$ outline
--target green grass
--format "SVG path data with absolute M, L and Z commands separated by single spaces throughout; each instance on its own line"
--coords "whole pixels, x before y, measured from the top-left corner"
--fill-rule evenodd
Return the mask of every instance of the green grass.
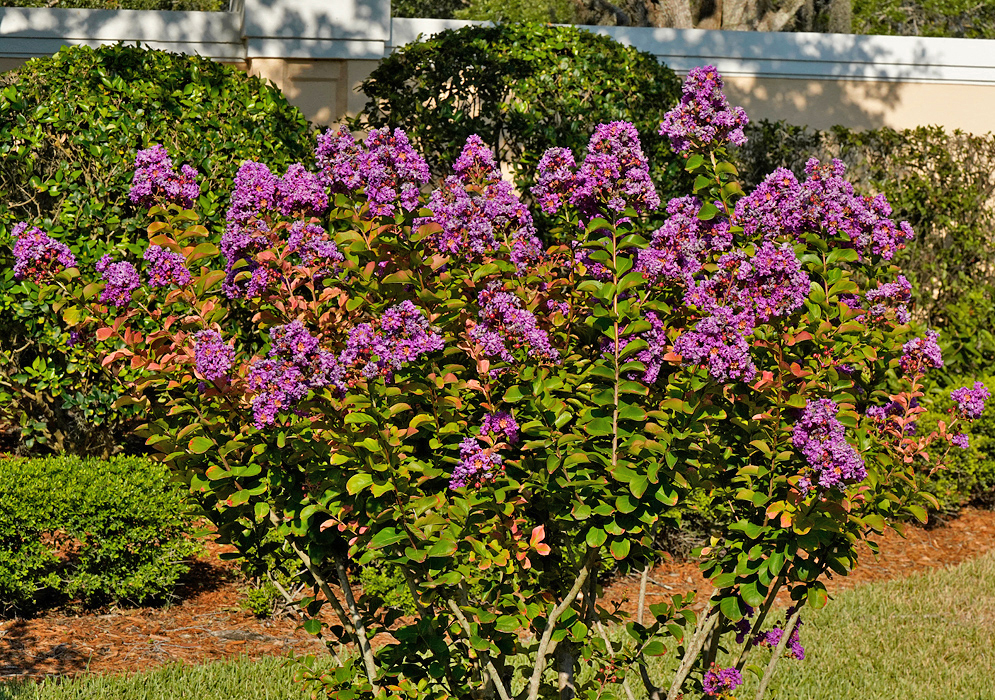
M 152 671 L 127 675 L 88 676 L 75 680 L 46 680 L 40 683 L 14 681 L 0 684 L 0 700 L 303 700 L 308 697 L 293 679 L 294 669 L 282 658 L 270 658 L 258 661 L 213 662 L 195 666 L 176 664 Z
M 777 700 L 989 700 L 995 697 L 995 552 L 951 569 L 935 571 L 902 580 L 868 585 L 839 594 L 823 611 L 805 611 L 802 638 L 808 657 L 804 662 L 782 660 L 771 688 Z M 75 681 L 47 681 L 41 684 L 11 683 L 0 685 L 0 700 L 301 700 L 306 694 L 292 681 L 293 671 L 281 658 L 254 662 L 212 663 L 194 667 L 173 666 L 142 674 L 83 678 Z M 756 681 L 748 678 L 747 686 L 736 695 L 742 700 L 752 699 Z M 764 665 L 770 654 L 760 651 L 755 660 Z M 582 682 L 590 675 L 582 671 L 578 680 Z

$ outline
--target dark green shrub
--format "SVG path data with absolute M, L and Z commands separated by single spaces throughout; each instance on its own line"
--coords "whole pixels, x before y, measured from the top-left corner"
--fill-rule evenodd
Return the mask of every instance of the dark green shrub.
M 995 495 L 995 402 L 989 401 L 983 414 L 969 426 L 970 447 L 966 451 L 953 446 L 949 453 L 946 468 L 938 472 L 931 481 L 929 487 L 939 501 L 942 509 L 952 512 L 971 500 L 978 500 L 992 506 Z M 949 411 L 954 408 L 955 402 L 950 399 L 950 392 L 959 385 L 973 385 L 975 379 L 965 379 L 954 383 L 951 388 L 937 391 L 929 397 L 933 403 L 929 410 L 917 423 L 917 433 L 926 434 L 937 428 L 938 421 L 943 420 L 949 423 Z M 995 376 L 989 376 L 980 380 L 995 394 Z M 936 456 L 946 447 L 941 442 Z
M 84 269 L 110 250 L 141 257 L 146 212 L 131 207 L 127 199 L 136 150 L 162 142 L 176 161 L 196 167 L 202 192 L 197 205 L 210 231 L 218 236 L 234 174 L 243 159 L 261 159 L 278 169 L 294 161 L 307 161 L 313 149 L 309 124 L 276 88 L 212 60 L 118 45 L 98 48 L 67 47 L 51 58 L 36 59 L 17 70 L 0 76 L 0 329 L 0 417 L 21 425 L 24 448 L 106 455 L 119 441 L 113 428 L 128 416 L 110 408 L 117 394 L 103 371 L 89 360 L 85 346 L 69 352 L 56 307 L 44 302 L 37 307 L 26 306 L 13 278 L 8 244 L 13 223 L 27 219 L 69 245 Z
M 946 367 L 940 382 L 948 385 L 954 377 L 986 373 L 995 361 L 995 340 L 990 319 L 995 315 L 995 267 L 990 263 L 995 255 L 995 135 L 976 136 L 957 131 L 948 134 L 940 126 L 901 130 L 886 128 L 861 132 L 840 127 L 821 132 L 780 122 L 763 122 L 749 126 L 747 144 L 737 153 L 745 184 L 752 186 L 776 167 L 787 167 L 800 175 L 807 159 L 813 155 L 823 160 L 836 157 L 848 164 L 848 177 L 865 193 L 884 193 L 894 209 L 895 220 L 909 220 L 917 235 L 908 248 L 894 257 L 912 283 L 914 296 L 913 319 L 928 327 L 940 329 Z
M 199 549 L 183 535 L 191 525 L 184 503 L 184 489 L 170 480 L 168 470 L 160 464 L 136 457 L 116 457 L 108 460 L 82 459 L 67 455 L 35 459 L 12 458 L 0 460 L 0 612 L 30 609 L 37 606 L 74 600 L 89 604 L 120 602 L 139 604 L 168 597 L 179 576 L 188 569 L 184 560 Z
M 434 175 L 442 177 L 459 154 L 469 134 L 478 134 L 493 148 L 501 163 L 513 169 L 518 188 L 526 193 L 543 152 L 553 146 L 582 150 L 597 124 L 617 120 L 632 121 L 638 129 L 644 150 L 654 169 L 651 173 L 663 200 L 687 189 L 690 183 L 665 138 L 657 133 L 661 117 L 680 97 L 680 83 L 674 73 L 650 54 L 578 28 L 527 23 L 472 26 L 446 31 L 406 46 L 384 60 L 361 88 L 370 100 L 352 125 L 356 128 L 403 127 L 417 150 L 425 156 Z

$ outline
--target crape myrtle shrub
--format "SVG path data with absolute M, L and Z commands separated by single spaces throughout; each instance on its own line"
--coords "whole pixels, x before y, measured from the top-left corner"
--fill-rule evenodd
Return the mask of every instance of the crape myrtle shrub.
M 957 131 L 948 134 L 940 126 L 900 130 L 887 128 L 860 131 L 837 127 L 824 132 L 779 122 L 764 121 L 747 129 L 749 140 L 735 155 L 746 184 L 757 184 L 776 167 L 786 167 L 800 176 L 809 157 L 838 158 L 848 165 L 848 175 L 860 191 L 885 193 L 895 218 L 908 220 L 918 235 L 894 258 L 912 284 L 912 319 L 923 326 L 941 329 L 945 366 L 934 378 L 947 386 L 959 377 L 987 373 L 995 360 L 995 340 L 990 319 L 995 315 L 995 202 L 995 135 L 976 136 Z
M 923 475 L 940 467 L 948 450 L 969 448 L 962 424 L 981 415 L 988 391 L 976 385 L 955 392 L 956 410 L 929 434 L 915 432 L 925 375 L 943 366 L 935 331 L 916 336 L 907 322 L 909 283 L 889 261 L 913 236 L 909 226 L 887 218 L 885 200 L 856 195 L 840 162 L 809 162 L 803 179 L 778 169 L 747 195 L 739 185 L 726 146 L 743 143 L 746 114 L 726 102 L 714 67 L 692 70 L 679 103 L 659 125 L 693 177 L 693 193 L 661 203 L 634 125 L 619 121 L 598 125 L 583 153 L 556 146 L 541 156 L 532 195 L 557 222 L 541 246 L 532 219 L 481 138 L 468 138 L 448 177 L 426 196 L 429 168 L 401 130 L 376 129 L 360 144 L 344 129 L 319 136 L 315 172 L 293 167 L 281 178 L 261 162 L 241 165 L 229 201 L 219 257 L 207 245 L 180 167 L 148 167 L 156 148 L 137 153 L 133 195 L 150 207 L 149 252 L 142 261 L 123 248 L 88 268 L 71 259 L 63 243 L 27 221 L 19 225 L 14 254 L 29 295 L 51 294 L 63 300 L 63 322 L 116 346 L 103 362 L 136 370 L 130 397 L 148 416 L 147 443 L 184 471 L 221 535 L 246 552 L 275 535 L 302 562 L 308 630 L 334 642 L 354 642 L 359 653 L 327 672 L 302 672 L 333 698 L 632 697 L 635 683 L 651 697 L 730 696 L 747 672 L 759 676 L 761 698 L 780 658 L 805 656 L 799 627 L 803 606 L 827 603 L 822 574 L 846 575 L 856 563 L 856 546 L 911 515 L 925 521 Z M 617 609 L 599 605 L 599 574 L 611 569 L 648 572 L 656 533 L 699 503 L 715 510 L 717 524 L 698 556 L 711 588 L 698 615 L 688 594 L 645 608 L 613 640 L 607 625 L 628 622 Z M 357 570 L 372 563 L 404 577 L 416 616 L 355 587 Z M 647 657 L 663 654 L 668 643 L 680 661 L 672 674 L 648 670 Z M 783 617 L 770 612 L 782 589 L 795 601 Z M 265 345 L 248 343 L 238 319 L 248 317 Z M 723 648 L 733 652 L 727 668 L 713 666 Z
M 681 92 L 678 77 L 650 54 L 584 30 L 533 23 L 501 23 L 494 26 L 471 26 L 445 31 L 405 46 L 385 59 L 360 88 L 370 100 L 351 125 L 355 129 L 402 127 L 416 150 L 424 156 L 434 177 L 446 177 L 470 135 L 479 135 L 495 154 L 499 164 L 512 168 L 517 187 L 528 197 L 542 152 L 553 146 L 582 150 L 597 124 L 625 119 L 635 125 L 651 165 L 651 176 L 663 199 L 686 191 L 691 183 L 667 140 L 657 132 L 660 115 L 675 105 Z
M 73 600 L 91 605 L 110 603 L 140 604 L 168 598 L 179 576 L 188 569 L 184 560 L 198 549 L 184 534 L 191 525 L 183 486 L 172 481 L 165 465 L 138 457 L 115 457 L 104 460 L 63 455 L 44 458 L 0 458 L 0 614 L 20 613 Z
M 81 264 L 92 265 L 107 252 L 126 250 L 140 257 L 144 248 L 144 211 L 128 198 L 135 151 L 159 142 L 193 168 L 200 186 L 196 204 L 201 215 L 216 232 L 224 219 L 226 193 L 242 160 L 264 159 L 276 169 L 312 156 L 308 122 L 276 89 L 233 68 L 206 59 L 118 45 L 96 48 L 69 46 L 50 58 L 36 59 L 0 77 L 0 242 L 10 242 L 13 224 L 25 219 L 36 221 L 66 242 Z M 20 282 L 15 281 L 7 244 L 0 251 L 0 416 L 22 427 L 22 450 L 104 454 L 120 441 L 118 427 L 130 414 L 110 408 L 117 396 L 105 373 L 86 359 L 92 352 L 75 347 L 78 341 L 59 325 L 50 299 L 25 300 Z

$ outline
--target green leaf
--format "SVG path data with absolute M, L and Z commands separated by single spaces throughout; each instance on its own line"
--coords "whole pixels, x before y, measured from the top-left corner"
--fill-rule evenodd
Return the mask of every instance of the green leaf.
M 721 599 L 720 604 L 720 609 L 724 616 L 731 621 L 735 622 L 742 619 L 743 615 L 738 596 L 733 595 L 729 595 Z
M 590 547 L 595 548 L 602 546 L 607 540 L 607 535 L 603 529 L 594 527 L 589 529 L 586 535 L 586 542 Z
M 610 550 L 614 558 L 619 561 L 624 559 L 628 556 L 630 549 L 630 542 L 626 539 L 621 540 L 612 540 L 610 546 Z
M 316 635 L 320 633 L 322 626 L 320 619 L 316 618 L 310 618 L 302 624 L 302 628 L 309 634 Z
M 355 495 L 367 488 L 373 483 L 373 478 L 371 474 L 367 473 L 357 473 L 348 480 L 346 486 L 347 492 L 351 495 Z
M 198 436 L 191 439 L 188 444 L 188 450 L 194 454 L 203 454 L 215 446 L 215 442 L 206 436 Z

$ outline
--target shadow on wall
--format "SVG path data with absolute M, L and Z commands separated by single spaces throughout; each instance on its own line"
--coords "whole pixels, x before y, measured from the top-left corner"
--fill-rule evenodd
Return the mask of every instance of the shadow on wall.
M 938 67 L 951 61 L 920 39 L 908 37 L 873 37 L 853 35 L 802 33 L 769 33 L 725 31 L 589 27 L 593 31 L 608 34 L 620 42 L 651 52 L 680 74 L 696 66 L 714 64 L 724 77 L 730 102 L 744 106 L 752 119 L 780 119 L 821 129 L 840 123 L 855 128 L 875 128 L 893 124 L 896 114 L 904 124 L 921 105 L 911 104 L 911 94 L 921 94 L 914 88 L 928 86 L 940 93 L 949 86 L 929 82 L 943 78 Z M 963 107 L 952 104 L 942 106 L 954 114 Z

